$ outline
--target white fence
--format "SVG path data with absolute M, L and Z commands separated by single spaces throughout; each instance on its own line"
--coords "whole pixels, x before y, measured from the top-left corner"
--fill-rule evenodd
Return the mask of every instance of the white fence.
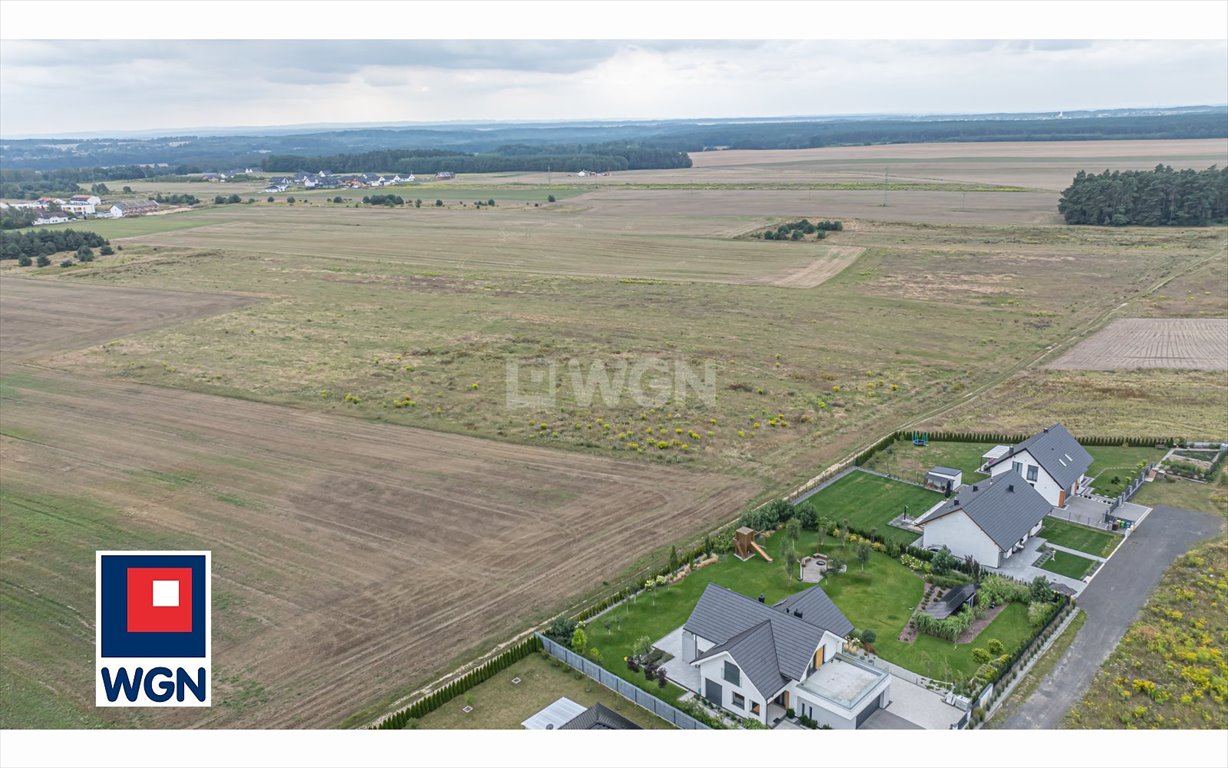
M 590 660 L 586 659 L 539 633 L 544 649 L 550 654 L 634 703 L 682 729 L 710 729 L 710 727 L 678 709 L 612 673 Z

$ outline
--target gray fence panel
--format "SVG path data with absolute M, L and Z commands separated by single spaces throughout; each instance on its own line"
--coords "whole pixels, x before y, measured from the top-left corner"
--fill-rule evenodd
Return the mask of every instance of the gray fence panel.
M 546 651 L 602 685 L 645 709 L 683 729 L 711 729 L 707 725 L 612 673 L 600 666 L 538 633 Z

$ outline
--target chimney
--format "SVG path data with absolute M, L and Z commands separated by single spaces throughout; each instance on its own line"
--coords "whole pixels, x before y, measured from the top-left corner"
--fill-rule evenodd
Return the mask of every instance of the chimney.
M 977 487 L 979 486 L 974 484 L 972 487 L 972 491 L 975 492 L 977 492 L 979 488 Z
M 1009 492 L 1014 492 L 1014 486 L 1015 485 L 1012 484 L 1008 485 L 1007 490 Z
M 958 496 L 954 498 L 953 506 L 959 506 L 959 498 Z
M 760 593 L 758 597 L 758 601 L 761 603 L 765 603 L 765 597 L 764 593 Z
M 803 614 L 801 610 L 799 609 L 794 609 L 794 615 L 799 618 L 802 618 Z

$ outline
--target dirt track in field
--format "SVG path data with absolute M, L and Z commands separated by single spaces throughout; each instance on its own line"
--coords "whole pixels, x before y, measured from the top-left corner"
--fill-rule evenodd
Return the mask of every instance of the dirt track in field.
M 839 273 L 854 262 L 865 252 L 866 248 L 847 246 L 829 246 L 826 258 L 818 259 L 809 265 L 774 278 L 768 278 L 757 282 L 779 287 L 800 288 L 813 288 L 825 282 Z
M 1076 346 L 1046 367 L 1067 370 L 1125 370 L 1143 368 L 1164 368 L 1210 370 L 1228 370 L 1228 319 L 1154 319 L 1120 318 Z
M 169 549 L 211 549 L 214 554 L 214 707 L 209 710 L 168 709 L 142 714 L 144 725 L 188 727 L 325 727 L 437 675 L 464 655 L 483 650 L 613 578 L 640 556 L 732 517 L 755 489 L 733 478 L 490 441 L 141 385 L 127 385 L 23 369 L 4 396 L 6 434 L 0 441 L 7 488 L 45 488 L 48 471 L 55 476 L 54 493 L 118 509 L 120 537 L 80 542 L 81 551 L 63 551 L 53 542 L 4 564 L 7 586 L 64 605 L 93 606 L 92 552 L 152 540 Z M 84 666 L 76 679 L 64 666 L 26 671 L 85 710 L 92 705 L 93 681 Z M 46 626 L 46 643 L 62 643 L 66 655 L 93 653 L 92 620 L 70 628 Z M 262 689 L 264 701 L 252 707 L 243 687 L 248 681 Z M 130 724 L 131 710 L 106 713 Z
M 257 298 L 234 295 L 76 284 L 60 281 L 34 280 L 6 277 L 0 280 L 0 348 L 7 361 L 40 353 L 79 348 L 132 333 L 232 310 L 257 302 Z

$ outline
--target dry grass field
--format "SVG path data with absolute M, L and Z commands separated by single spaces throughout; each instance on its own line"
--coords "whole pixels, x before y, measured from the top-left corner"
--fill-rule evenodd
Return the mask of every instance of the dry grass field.
M 994 382 L 1094 324 L 1102 314 L 1212 251 L 1222 241 L 1209 232 L 973 227 L 857 222 L 822 244 L 727 240 L 768 254 L 750 263 L 737 262 L 737 281 L 725 282 L 706 259 L 678 262 L 674 279 L 571 274 L 581 270 L 633 273 L 643 255 L 622 250 L 607 236 L 603 252 L 567 250 L 561 234 L 547 273 L 480 268 L 496 257 L 483 249 L 447 264 L 448 235 L 415 225 L 417 213 L 350 210 L 326 211 L 313 223 L 307 210 L 263 224 L 243 221 L 126 240 L 125 263 L 100 260 L 63 278 L 82 282 L 216 292 L 253 291 L 270 298 L 241 310 L 53 357 L 44 363 L 60 368 L 517 442 L 554 445 L 755 476 L 770 490 L 801 480 L 879 430 L 886 431 Z M 716 403 L 688 400 L 645 408 L 628 398 L 612 404 L 580 402 L 571 387 L 567 363 L 574 358 L 585 376 L 596 361 L 612 367 L 651 356 L 715 366 Z M 558 361 L 558 408 L 507 409 L 506 364 L 544 358 Z M 760 284 L 798 275 L 787 254 L 829 249 L 866 249 L 852 264 L 814 288 L 781 288 Z M 204 242 L 211 231 L 217 235 L 212 249 L 189 246 L 182 239 Z M 483 222 L 502 222 L 493 214 L 467 212 Z M 427 269 L 422 261 L 433 248 L 440 252 Z M 1042 268 L 1051 279 L 1037 282 L 1031 273 Z M 362 226 L 344 228 L 346 217 Z
M 1228 319 L 1153 319 L 1121 318 L 1082 342 L 1047 366 L 1054 369 L 1073 370 L 1127 370 L 1141 368 L 1161 368 L 1228 371 Z
M 242 296 L 170 291 L 153 289 L 87 286 L 63 282 L 37 281 L 0 277 L 0 348 L 5 354 L 5 364 L 20 358 L 60 349 L 75 348 L 104 341 L 139 331 L 233 310 L 250 304 L 258 299 Z
M 1117 317 L 1223 317 L 1214 279 L 1228 272 L 1224 230 L 1067 227 L 1057 224 L 1057 193 L 1080 167 L 1206 166 L 1223 154 L 1222 142 L 1091 142 L 1066 145 L 942 145 L 700 155 L 695 169 L 559 179 L 548 190 L 534 174 L 499 174 L 395 191 L 446 206 L 376 210 L 307 199 L 215 207 L 154 219 L 98 223 L 123 251 L 71 269 L 4 266 L 1 353 L 16 356 L 0 380 L 2 620 L 0 726 L 127 725 L 281 726 L 358 724 L 398 696 L 682 540 L 815 473 L 880 434 L 906 424 L 1017 431 L 1061 420 L 1075 432 L 1228 435 L 1222 372 L 1050 370 L 1036 367 Z M 209 548 L 215 552 L 215 707 L 206 713 L 128 710 L 100 715 L 92 707 L 92 550 L 110 548 Z M 658 406 L 583 401 L 570 387 L 567 360 L 616 366 L 650 357 L 715 367 L 715 403 L 679 398 Z M 507 362 L 558 361 L 556 408 L 508 409 Z M 846 229 L 821 242 L 760 242 L 745 233 L 799 217 L 842 219 Z M 886 158 L 894 168 L 886 202 L 872 183 Z M 193 194 L 234 191 L 227 185 L 196 185 Z M 476 210 L 471 201 L 491 197 L 498 206 Z
M 1077 371 L 1034 369 L 1015 375 L 993 390 L 940 416 L 926 420 L 919 426 L 934 430 L 987 430 L 1014 433 L 1036 431 L 1058 420 L 1077 434 L 1170 436 L 1197 439 L 1224 439 L 1228 432 L 1228 393 L 1222 372 L 1157 369 L 1126 371 Z

